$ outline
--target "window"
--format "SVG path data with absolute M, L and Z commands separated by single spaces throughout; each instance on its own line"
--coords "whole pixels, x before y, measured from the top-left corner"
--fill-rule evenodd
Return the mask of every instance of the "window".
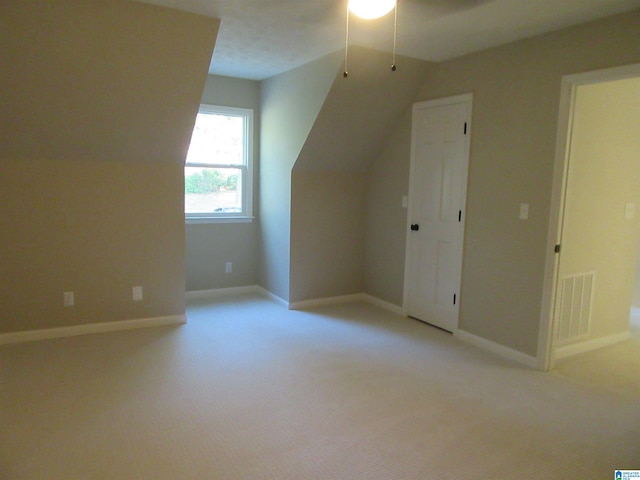
M 252 134 L 253 110 L 209 105 L 201 105 L 199 110 L 186 159 L 185 170 L 185 217 L 188 222 L 229 221 L 248 221 L 252 214 Z

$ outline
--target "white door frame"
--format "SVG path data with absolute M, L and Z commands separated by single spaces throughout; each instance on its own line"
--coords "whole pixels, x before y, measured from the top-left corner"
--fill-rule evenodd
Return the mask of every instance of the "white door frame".
M 464 244 L 467 208 L 466 208 L 468 184 L 468 176 L 472 127 L 473 93 L 469 93 L 459 95 L 414 103 L 412 109 L 412 115 L 410 155 L 410 167 L 407 220 L 406 229 L 403 301 L 402 310 L 404 315 L 408 315 L 410 271 L 410 250 L 409 246 L 410 238 L 410 225 L 412 221 L 414 192 L 413 181 L 415 174 L 413 120 L 416 109 L 424 107 L 436 107 L 450 105 L 460 103 L 468 103 L 469 108 L 468 115 L 465 168 L 463 179 L 464 188 L 461 201 L 463 211 L 461 231 L 462 238 L 461 240 L 462 244 L 461 255 L 464 255 Z M 459 276 L 460 286 L 462 282 L 463 260 L 461 258 L 461 267 Z M 459 321 L 459 313 L 454 331 L 452 333 L 456 334 Z
M 561 244 L 566 202 L 566 188 L 569 166 L 569 156 L 571 144 L 571 134 L 573 125 L 576 91 L 579 86 L 594 84 L 636 77 L 640 77 L 640 63 L 619 67 L 563 76 L 561 83 L 561 89 L 553 180 L 549 225 L 547 241 L 547 256 L 545 262 L 545 271 L 537 357 L 538 369 L 546 371 L 550 370 L 554 367 L 555 357 L 554 339 L 557 326 L 555 319 L 556 290 L 560 255 L 555 253 L 555 246 Z

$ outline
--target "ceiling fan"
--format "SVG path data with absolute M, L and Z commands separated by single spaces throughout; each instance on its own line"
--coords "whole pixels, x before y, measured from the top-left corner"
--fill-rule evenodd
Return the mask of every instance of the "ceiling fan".
M 280 12 L 281 16 L 290 18 L 292 22 L 298 23 L 302 28 L 309 28 L 313 25 L 323 28 L 335 28 L 341 21 L 346 23 L 345 34 L 345 60 L 344 77 L 348 77 L 349 22 L 351 14 L 356 3 L 367 5 L 381 2 L 387 6 L 382 8 L 382 12 L 367 18 L 372 19 L 393 15 L 394 30 L 393 37 L 393 55 L 391 65 L 391 70 L 396 71 L 395 59 L 396 55 L 397 31 L 401 29 L 405 18 L 434 18 L 457 13 L 477 7 L 495 0 L 317 0 L 313 2 L 300 2 L 300 0 L 249 0 L 256 5 L 254 11 L 257 15 L 260 9 Z M 359 23 L 369 21 L 358 18 L 354 15 Z
M 396 51 L 398 19 L 398 7 L 406 2 L 411 5 L 420 6 L 424 5 L 431 9 L 434 13 L 438 12 L 444 14 L 458 10 L 467 9 L 493 0 L 347 0 L 346 26 L 345 41 L 345 50 L 344 69 L 343 73 L 344 79 L 348 77 L 349 24 L 351 13 L 366 20 L 380 18 L 393 12 L 394 16 L 393 44 L 391 70 L 396 72 Z
M 391 70 L 396 72 L 396 52 L 398 21 L 398 10 L 406 6 L 408 10 L 424 9 L 428 9 L 428 16 L 437 16 L 449 14 L 464 10 L 470 9 L 493 0 L 347 0 L 347 11 L 345 43 L 345 59 L 343 77 L 348 78 L 349 19 L 350 12 L 364 19 L 374 19 L 387 15 L 392 12 L 394 15 L 393 44 Z
M 301 18 L 308 22 L 324 22 L 329 19 L 334 19 L 343 12 L 351 0 L 327 0 L 311 2 L 303 4 L 298 0 L 272 0 L 270 4 Z M 406 8 L 411 11 L 422 10 L 426 10 L 432 15 L 443 15 L 455 13 L 459 11 L 470 9 L 492 1 L 494 0 L 395 0 L 382 0 L 383 3 L 389 4 L 393 4 L 397 3 L 400 10 Z M 373 4 L 378 2 L 371 0 L 354 0 L 355 3 L 366 4 Z M 392 11 L 393 5 L 384 12 L 387 14 Z M 304 5 L 304 9 L 299 8 Z

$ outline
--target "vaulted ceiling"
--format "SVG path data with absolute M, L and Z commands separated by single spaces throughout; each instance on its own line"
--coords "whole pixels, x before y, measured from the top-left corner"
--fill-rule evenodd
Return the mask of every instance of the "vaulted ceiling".
M 150 3 L 220 18 L 222 22 L 209 73 L 260 80 L 291 69 L 344 47 L 345 39 L 346 0 L 140 0 Z M 509 42 L 615 14 L 640 8 L 640 0 L 400 0 L 398 14 L 398 53 L 423 60 L 441 61 Z M 393 13 L 378 20 L 367 22 L 351 17 L 351 44 L 387 51 L 391 50 L 393 42 Z

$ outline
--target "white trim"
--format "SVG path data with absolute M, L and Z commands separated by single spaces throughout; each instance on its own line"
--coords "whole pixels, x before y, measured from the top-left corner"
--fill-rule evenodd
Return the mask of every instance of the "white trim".
M 210 298 L 215 298 L 223 296 L 251 293 L 261 293 L 256 285 L 249 286 L 233 287 L 217 289 L 194 291 L 189 291 L 185 292 L 185 298 L 188 300 L 192 300 Z
M 640 76 L 640 63 L 604 69 L 574 74 L 563 76 L 563 80 L 576 85 L 587 85 L 632 78 Z
M 59 338 L 94 334 L 120 331 L 152 327 L 176 325 L 181 325 L 186 323 L 186 315 L 170 316 L 127 320 L 101 323 L 79 325 L 46 329 L 15 332 L 0 334 L 0 345 Z
M 258 285 L 255 286 L 255 291 L 270 299 L 276 303 L 284 307 L 285 308 L 289 308 L 289 302 L 271 292 L 264 288 Z
M 562 229 L 564 218 L 564 207 L 573 116 L 576 90 L 578 86 L 625 79 L 635 77 L 640 77 L 640 64 L 634 64 L 600 70 L 563 76 L 561 80 L 556 146 L 547 242 L 547 254 L 545 265 L 541 314 L 539 324 L 539 335 L 537 356 L 539 369 L 545 371 L 553 369 L 556 353 L 554 343 L 555 333 L 557 326 L 555 315 L 560 254 L 554 253 L 554 246 L 562 243 Z
M 191 300 L 211 298 L 211 299 L 225 296 L 245 294 L 249 294 L 254 293 L 268 298 L 278 304 L 286 308 L 289 308 L 289 303 L 285 300 L 262 287 L 258 285 L 251 285 L 247 286 L 233 287 L 216 289 L 195 291 L 186 291 L 185 296 L 186 300 Z
M 556 310 L 556 301 L 559 267 L 559 254 L 554 252 L 555 245 L 561 245 L 564 204 L 566 197 L 566 180 L 568 164 L 566 160 L 569 154 L 573 117 L 572 113 L 575 94 L 575 88 L 563 77 L 561 84 L 560 105 L 559 109 L 555 158 L 552 186 L 551 207 L 550 211 L 546 253 L 541 314 L 538 343 L 538 370 L 547 371 L 553 368 L 554 356 L 552 345 L 556 326 L 553 320 Z
M 190 216 L 185 216 L 185 222 L 187 225 L 196 224 L 210 224 L 233 223 L 252 223 L 256 217 L 249 216 L 233 217 L 234 216 L 224 217 L 221 216 L 217 217 L 200 216 L 198 217 Z
M 185 213 L 185 223 L 248 223 L 253 221 L 254 162 L 254 110 L 250 108 L 224 106 L 211 104 L 200 104 L 198 112 L 207 114 L 235 116 L 243 119 L 244 137 L 244 156 L 242 165 L 232 164 L 221 164 L 190 162 L 187 155 L 184 167 L 227 168 L 235 168 L 243 171 L 241 184 L 242 204 L 242 211 L 239 215 L 219 214 L 208 212 L 201 214 Z
M 187 300 L 192 300 L 212 298 L 234 295 L 252 293 L 260 294 L 289 309 L 295 310 L 319 306 L 330 305 L 352 302 L 365 302 L 371 304 L 394 314 L 406 317 L 406 314 L 401 307 L 368 294 L 362 293 L 347 295 L 306 300 L 298 302 L 290 303 L 262 287 L 257 285 L 197 291 L 188 291 L 184 294 Z
M 313 299 L 296 302 L 289 304 L 289 309 L 294 310 L 299 310 L 316 307 L 354 302 L 364 302 L 370 304 L 394 314 L 401 316 L 406 317 L 406 314 L 401 307 L 368 294 L 364 293 L 359 293 L 357 294 L 353 294 L 341 296 L 328 297 Z
M 495 354 L 503 358 L 509 359 L 532 368 L 537 368 L 537 358 L 512 349 L 462 330 L 457 330 L 454 334 L 455 337 L 464 342 L 475 346 L 481 349 Z
M 316 307 L 320 306 L 331 305 L 353 302 L 366 301 L 365 294 L 361 293 L 354 294 L 339 296 L 312 299 L 289 303 L 289 309 L 293 310 L 297 310 Z
M 363 294 L 362 300 L 366 301 L 366 302 L 385 310 L 391 313 L 401 316 L 406 317 L 407 315 L 401 306 L 396 305 L 373 296 L 368 294 Z
M 632 337 L 629 331 L 616 334 L 572 344 L 556 348 L 555 353 L 555 359 L 558 360 L 605 347 L 629 340 Z
M 413 109 L 419 108 L 427 106 L 432 107 L 446 106 L 461 103 L 473 102 L 473 93 L 467 93 L 454 96 L 418 102 L 413 105 Z

